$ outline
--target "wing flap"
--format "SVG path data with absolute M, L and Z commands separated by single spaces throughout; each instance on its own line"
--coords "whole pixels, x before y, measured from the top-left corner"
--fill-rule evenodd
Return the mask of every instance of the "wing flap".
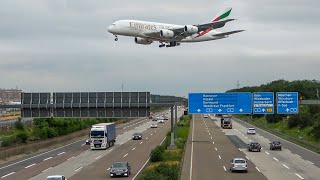
M 237 33 L 245 31 L 246 30 L 236 30 L 234 31 L 227 32 L 216 34 L 212 35 L 214 36 L 225 36 Z

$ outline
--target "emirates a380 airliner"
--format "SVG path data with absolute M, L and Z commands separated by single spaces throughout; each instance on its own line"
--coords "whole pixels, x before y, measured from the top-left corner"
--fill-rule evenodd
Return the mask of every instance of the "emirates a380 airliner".
M 235 20 L 236 19 L 225 19 L 230 15 L 232 8 L 224 8 L 211 22 L 197 25 L 178 25 L 161 23 L 144 21 L 134 20 L 120 20 L 113 23 L 109 26 L 107 30 L 115 36 L 115 41 L 119 40 L 117 35 L 134 37 L 135 43 L 140 44 L 149 45 L 155 41 L 159 41 L 160 43 L 159 47 L 174 47 L 179 45 L 183 42 L 198 42 L 214 40 L 225 38 L 231 34 L 238 33 L 245 30 L 240 30 L 225 32 L 220 32 L 215 29 L 221 28 L 228 22 Z

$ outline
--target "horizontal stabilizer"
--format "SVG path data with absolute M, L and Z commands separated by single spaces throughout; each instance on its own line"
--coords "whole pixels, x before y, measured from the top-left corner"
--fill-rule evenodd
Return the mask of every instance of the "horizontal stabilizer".
M 225 36 L 237 33 L 245 31 L 246 30 L 236 30 L 234 31 L 227 32 L 216 34 L 212 35 L 214 36 Z

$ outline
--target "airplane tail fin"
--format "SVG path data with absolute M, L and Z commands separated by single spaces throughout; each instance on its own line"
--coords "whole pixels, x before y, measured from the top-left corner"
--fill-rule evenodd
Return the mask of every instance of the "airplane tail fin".
M 232 8 L 231 7 L 227 7 L 222 10 L 213 18 L 211 22 L 215 22 L 223 19 L 229 16 L 231 12 Z

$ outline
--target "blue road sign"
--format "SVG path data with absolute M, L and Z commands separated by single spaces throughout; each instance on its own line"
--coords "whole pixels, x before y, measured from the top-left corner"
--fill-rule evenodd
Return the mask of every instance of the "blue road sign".
M 252 104 L 251 97 L 252 97 L 251 93 L 189 93 L 189 99 L 188 97 L 189 105 L 189 114 L 251 114 L 252 112 Z
M 277 92 L 277 113 L 280 114 L 298 114 L 299 112 L 299 107 L 298 102 L 299 104 L 298 97 L 298 92 Z
M 252 94 L 253 108 L 253 114 L 274 114 L 274 93 L 272 92 L 255 92 Z

